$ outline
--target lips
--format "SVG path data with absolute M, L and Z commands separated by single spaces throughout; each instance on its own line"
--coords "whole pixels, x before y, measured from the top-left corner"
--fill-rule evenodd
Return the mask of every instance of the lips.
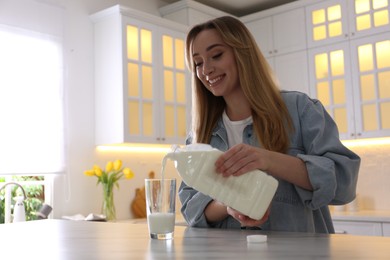
M 210 86 L 215 84 L 220 81 L 223 77 L 222 76 L 218 76 L 218 77 L 212 79 L 208 79 L 207 82 L 208 82 Z

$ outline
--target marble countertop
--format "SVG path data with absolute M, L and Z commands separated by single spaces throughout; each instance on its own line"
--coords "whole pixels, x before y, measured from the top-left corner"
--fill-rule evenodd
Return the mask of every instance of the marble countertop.
M 190 260 L 207 259 L 301 259 L 363 259 L 390 259 L 390 238 L 381 237 L 359 236 L 344 234 L 322 234 L 274 232 L 263 232 L 256 230 L 244 230 L 200 229 L 181 226 L 175 226 L 174 240 L 158 240 L 150 239 L 147 224 L 143 223 L 134 224 L 118 222 L 114 223 L 82 221 L 56 220 L 41 220 L 0 225 L 0 231 L 1 259 L 39 259 L 43 260 L 64 259 L 80 260 L 91 259 L 182 259 Z M 267 240 L 261 243 L 248 243 L 248 235 L 267 235 Z
M 334 220 L 347 221 L 365 221 L 384 222 L 389 222 L 390 224 L 390 211 L 369 210 L 347 211 L 334 211 L 336 210 L 332 211 L 332 219 Z

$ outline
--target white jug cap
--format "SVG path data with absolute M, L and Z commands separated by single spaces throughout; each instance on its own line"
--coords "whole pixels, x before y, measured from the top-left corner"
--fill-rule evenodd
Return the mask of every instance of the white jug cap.
M 247 238 L 247 242 L 250 243 L 263 243 L 267 241 L 267 235 L 248 235 Z

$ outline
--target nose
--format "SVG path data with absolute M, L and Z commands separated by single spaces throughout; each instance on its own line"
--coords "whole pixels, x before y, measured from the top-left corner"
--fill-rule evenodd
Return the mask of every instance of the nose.
M 207 62 L 205 62 L 203 65 L 203 70 L 202 74 L 205 76 L 207 76 L 211 74 L 214 70 L 214 68 L 210 62 L 205 63 Z

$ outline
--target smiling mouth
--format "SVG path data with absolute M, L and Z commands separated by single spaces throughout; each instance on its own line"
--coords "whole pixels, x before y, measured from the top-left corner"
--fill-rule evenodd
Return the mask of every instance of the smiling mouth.
M 218 77 L 211 79 L 210 79 L 206 81 L 210 84 L 208 85 L 212 85 L 220 81 L 223 77 L 222 76 L 218 76 Z

